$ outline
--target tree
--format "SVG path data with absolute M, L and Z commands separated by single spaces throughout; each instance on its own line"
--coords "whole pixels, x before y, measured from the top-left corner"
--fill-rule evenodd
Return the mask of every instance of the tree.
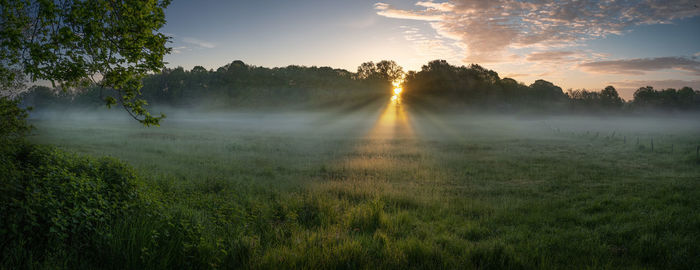
M 377 71 L 381 78 L 389 82 L 393 82 L 403 78 L 404 74 L 403 68 L 394 61 L 390 61 L 384 60 L 376 64 Z
M 361 64 L 358 68 L 357 71 L 357 78 L 360 79 L 365 80 L 363 79 L 368 79 L 372 76 L 377 73 L 377 68 L 376 66 L 373 62 L 369 61 L 371 62 L 366 62 Z
M 645 87 L 641 87 L 637 90 L 635 92 L 633 96 L 633 103 L 638 106 L 646 106 L 653 105 L 655 102 L 657 98 L 657 91 L 651 86 L 647 86 Z
M 403 78 L 404 74 L 403 68 L 394 61 L 388 60 L 383 60 L 375 64 L 372 61 L 363 63 L 358 67 L 357 74 L 357 79 L 368 80 L 375 80 L 390 83 L 399 79 Z
M 163 56 L 171 51 L 165 46 L 170 38 L 157 31 L 165 24 L 164 10 L 169 4 L 171 0 L 143 0 L 129 1 L 125 0 L 103 1 L 57 0 L 52 1 L 26 0 L 0 0 L 0 84 L 5 90 L 8 85 L 20 83 L 22 74 L 28 75 L 28 81 L 46 80 L 65 89 L 86 86 L 92 83 L 104 88 L 114 89 L 117 93 L 115 97 L 109 96 L 104 100 L 108 106 L 120 103 L 131 116 L 145 125 L 157 125 L 164 115 L 152 116 L 145 108 L 147 102 L 140 98 L 141 79 L 150 72 L 159 72 L 164 66 Z
M 692 88 L 688 87 L 683 87 L 682 89 L 678 90 L 677 94 L 678 96 L 679 105 L 680 107 L 685 109 L 690 108 L 693 106 L 695 100 L 696 94 L 694 90 Z
M 540 79 L 539 79 L 529 86 L 534 93 L 537 98 L 546 99 L 561 99 L 565 96 L 561 88 L 557 86 L 550 82 Z
M 608 108 L 619 108 L 624 102 L 619 96 L 618 92 L 616 90 L 613 86 L 606 86 L 600 93 L 600 101 L 602 106 Z
M 192 67 L 194 68 L 190 71 L 193 73 L 205 73 L 208 71 L 203 67 L 198 65 L 199 66 Z

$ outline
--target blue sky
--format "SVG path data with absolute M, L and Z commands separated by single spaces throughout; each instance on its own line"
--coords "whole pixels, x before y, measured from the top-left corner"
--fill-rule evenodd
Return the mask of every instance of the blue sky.
M 290 65 L 325 66 L 354 70 L 362 62 L 386 59 L 395 60 L 407 70 L 416 70 L 432 59 L 444 59 L 455 65 L 476 63 L 528 84 L 541 77 L 565 88 L 584 88 L 597 90 L 609 84 L 616 86 L 627 99 L 638 86 L 677 87 L 685 85 L 700 89 L 700 7 L 700 0 L 642 1 L 560 1 L 543 3 L 539 1 L 501 0 L 403 1 L 325 0 L 269 1 L 176 1 L 165 11 L 168 22 L 163 32 L 173 36 L 173 53 L 165 58 L 171 67 L 182 66 L 188 69 L 196 65 L 214 69 L 238 59 L 250 64 L 269 67 Z

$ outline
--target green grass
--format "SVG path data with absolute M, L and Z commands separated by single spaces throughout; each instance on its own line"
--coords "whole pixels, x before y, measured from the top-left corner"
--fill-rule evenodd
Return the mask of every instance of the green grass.
M 407 123 L 398 112 L 382 113 L 380 109 L 342 115 L 237 113 L 217 115 L 170 116 L 161 128 L 146 128 L 117 119 L 35 119 L 32 123 L 38 128 L 30 140 L 83 154 L 118 157 L 137 168 L 141 192 L 177 223 L 186 222 L 200 237 L 191 258 L 168 257 L 169 249 L 183 248 L 181 237 L 162 236 L 169 230 L 145 217 L 127 218 L 115 231 L 113 250 L 105 252 L 106 268 L 168 268 L 186 261 L 203 268 L 497 268 L 621 268 L 692 269 L 700 265 L 700 170 L 694 149 L 700 144 L 700 126 L 691 120 L 625 118 L 611 119 L 560 117 L 520 119 L 494 116 L 437 115 L 419 111 L 407 112 Z M 653 136 L 655 146 L 651 153 L 649 143 Z

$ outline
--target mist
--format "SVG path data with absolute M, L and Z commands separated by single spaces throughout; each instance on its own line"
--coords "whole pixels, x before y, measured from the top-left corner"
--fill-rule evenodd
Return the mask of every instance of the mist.
M 697 121 L 700 114 L 696 113 L 671 114 L 659 111 L 635 115 L 616 115 L 610 116 L 570 114 L 555 115 L 547 114 L 511 114 L 482 112 L 468 109 L 461 112 L 453 110 L 435 111 L 408 104 L 399 104 L 384 100 L 376 100 L 366 103 L 350 103 L 330 109 L 306 108 L 278 108 L 223 110 L 186 109 L 164 106 L 152 107 L 152 111 L 168 115 L 159 127 L 144 127 L 133 119 L 120 108 L 74 109 L 48 109 L 31 112 L 30 120 L 38 127 L 34 135 L 40 137 L 46 136 L 43 126 L 64 127 L 68 129 L 101 129 L 170 134 L 198 131 L 203 136 L 209 134 L 222 140 L 242 135 L 300 138 L 310 141 L 330 138 L 348 140 L 377 139 L 410 139 L 423 141 L 440 140 L 465 141 L 491 139 L 537 139 L 542 140 L 583 136 L 615 136 L 619 138 L 660 137 L 686 134 L 700 134 L 700 126 Z M 399 111 L 404 122 L 397 120 Z M 372 128 L 384 131 L 372 133 Z

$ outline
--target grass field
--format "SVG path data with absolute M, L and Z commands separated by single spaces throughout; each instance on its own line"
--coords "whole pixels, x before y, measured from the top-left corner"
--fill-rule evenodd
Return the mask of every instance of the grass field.
M 161 204 L 165 211 L 189 220 L 201 231 L 199 259 L 212 268 L 528 268 L 624 268 L 691 269 L 700 266 L 700 165 L 696 159 L 696 147 L 700 145 L 700 126 L 696 118 L 588 117 L 526 117 L 459 114 L 436 114 L 395 105 L 376 104 L 358 108 L 343 108 L 330 112 L 242 112 L 189 114 L 173 112 L 159 128 L 145 128 L 132 121 L 114 117 L 90 117 L 65 114 L 34 118 L 32 122 L 37 128 L 30 140 L 87 155 L 116 157 L 129 163 L 140 173 L 142 194 Z M 177 241 L 159 233 L 138 217 L 124 221 L 124 228 L 115 238 L 120 268 L 162 268 L 169 259 L 168 244 Z M 165 241 L 148 242 L 156 236 Z

